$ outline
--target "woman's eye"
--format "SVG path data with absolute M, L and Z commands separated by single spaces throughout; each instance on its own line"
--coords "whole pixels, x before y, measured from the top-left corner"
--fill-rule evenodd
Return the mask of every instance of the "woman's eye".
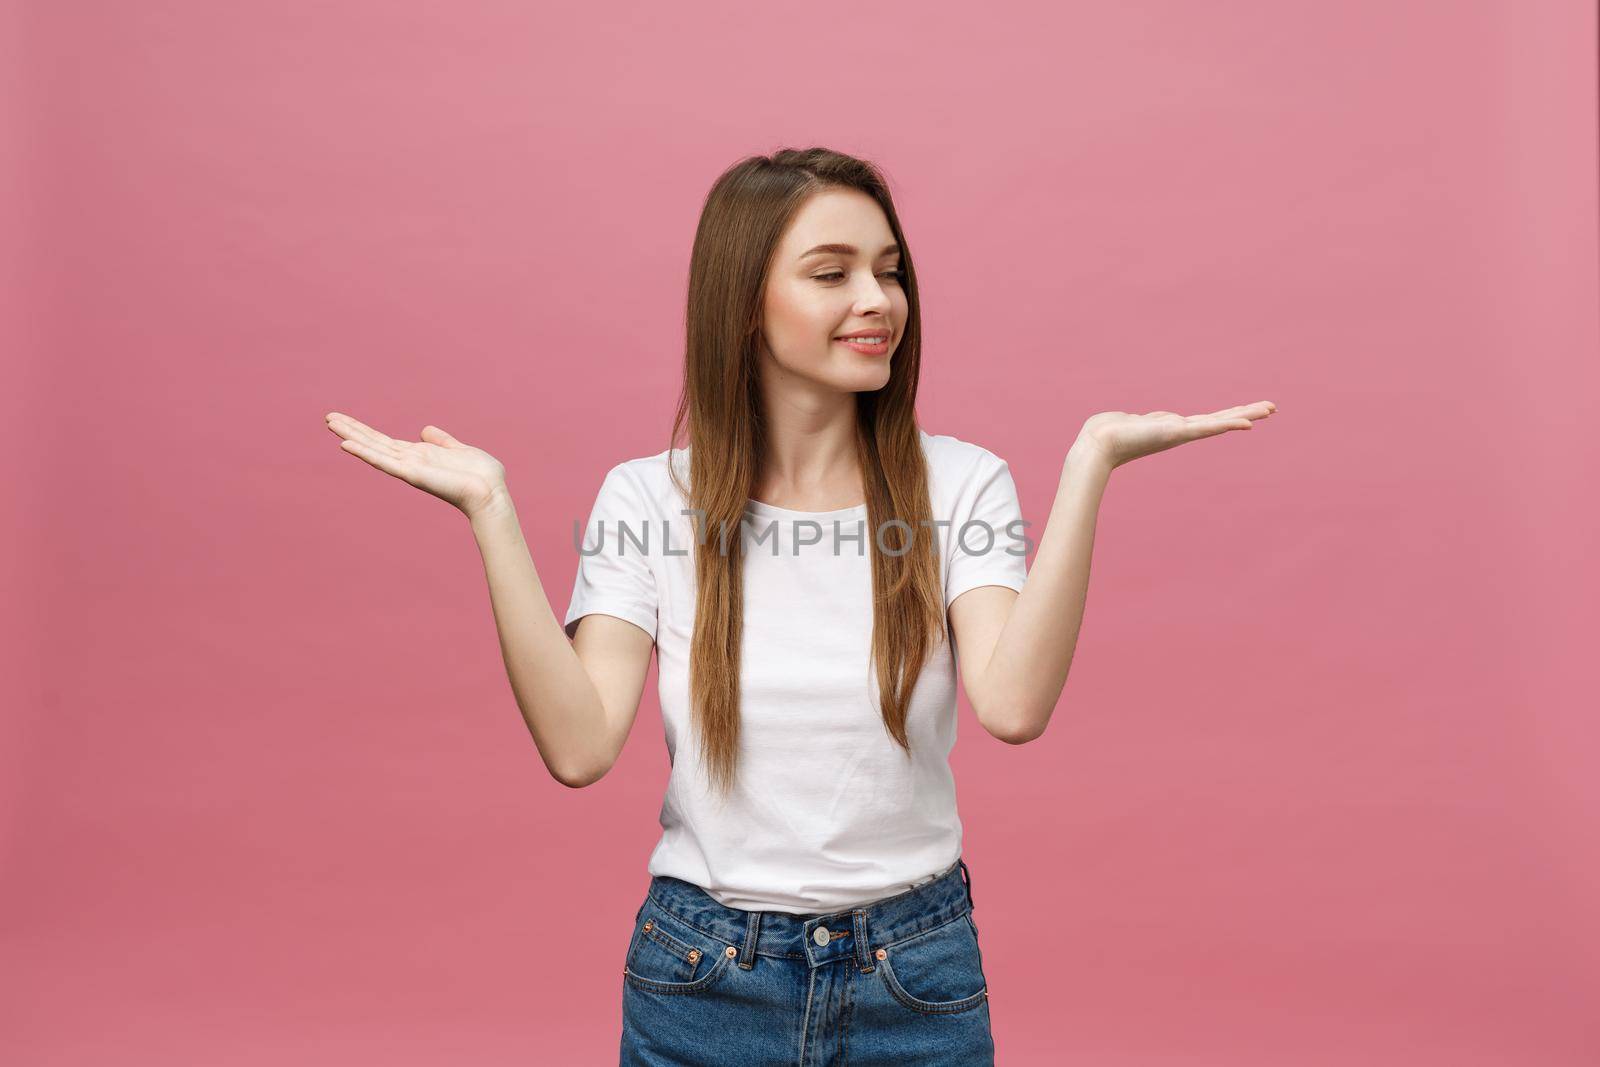
M 841 272 L 831 272 L 822 275 L 814 276 L 815 280 L 822 280 L 841 279 L 846 276 Z M 897 282 L 901 280 L 903 276 L 903 271 L 898 269 L 881 274 L 880 277 L 887 277 L 891 278 Z

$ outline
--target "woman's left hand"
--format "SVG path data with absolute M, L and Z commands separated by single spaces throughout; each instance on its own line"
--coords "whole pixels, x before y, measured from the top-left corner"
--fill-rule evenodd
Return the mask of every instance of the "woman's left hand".
M 1104 461 L 1112 469 L 1140 457 L 1163 451 L 1187 442 L 1235 430 L 1249 430 L 1256 420 L 1265 419 L 1277 409 L 1272 401 L 1262 401 L 1206 414 L 1187 416 L 1167 411 L 1156 411 L 1138 415 L 1121 412 L 1104 412 L 1096 414 L 1086 421 L 1073 448 L 1090 452 Z

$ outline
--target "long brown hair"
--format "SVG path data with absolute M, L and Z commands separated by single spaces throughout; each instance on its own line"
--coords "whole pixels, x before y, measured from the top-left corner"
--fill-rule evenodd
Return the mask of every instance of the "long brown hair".
M 906 723 L 911 693 L 926 660 L 944 637 L 943 604 L 924 457 L 914 408 L 920 364 L 920 311 L 914 263 L 883 176 L 872 163 L 818 146 L 745 158 L 723 172 L 706 197 L 693 244 L 688 288 L 684 377 L 670 436 L 677 443 L 687 423 L 689 446 L 689 487 L 682 486 L 675 463 L 671 475 L 697 515 L 697 610 L 690 654 L 690 691 L 693 720 L 713 786 L 725 792 L 738 772 L 744 551 L 741 521 L 756 485 L 766 448 L 758 382 L 760 317 L 769 261 L 791 220 L 809 197 L 828 189 L 856 189 L 872 197 L 883 210 L 900 250 L 908 313 L 887 384 L 877 391 L 857 393 L 857 451 L 865 487 L 874 612 L 872 650 L 885 730 L 910 755 Z

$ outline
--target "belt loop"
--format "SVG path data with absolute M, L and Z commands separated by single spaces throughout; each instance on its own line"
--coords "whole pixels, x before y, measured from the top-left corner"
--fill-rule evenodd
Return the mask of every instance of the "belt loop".
M 969 907 L 974 907 L 975 903 L 972 898 L 970 871 L 963 859 L 958 859 L 958 863 L 966 886 Z
M 853 933 L 858 967 L 862 973 L 871 973 L 874 969 L 874 961 L 870 948 L 865 909 L 853 909 Z
M 748 913 L 746 934 L 739 959 L 739 967 L 748 970 L 753 968 L 757 941 L 759 937 L 760 917 L 760 911 L 752 911 Z

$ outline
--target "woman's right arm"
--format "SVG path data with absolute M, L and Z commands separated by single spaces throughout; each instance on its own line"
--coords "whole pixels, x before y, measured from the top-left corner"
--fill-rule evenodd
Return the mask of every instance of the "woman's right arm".
M 506 486 L 504 466 L 485 451 L 463 443 L 436 426 L 423 427 L 421 442 L 396 440 L 340 412 L 326 414 L 327 427 L 342 439 L 341 447 L 370 465 L 450 503 L 469 518 L 483 561 L 504 662 L 518 707 L 547 769 L 561 783 L 578 788 L 599 780 L 616 761 L 636 717 L 653 643 L 652 636 L 632 623 L 601 614 L 586 615 L 571 643 L 552 609 L 526 545 Z
M 636 718 L 653 646 L 650 635 L 630 622 L 602 614 L 585 615 L 572 642 L 551 607 L 524 540 L 509 494 L 502 492 L 469 515 L 484 566 L 503 659 L 517 704 L 546 766 L 557 780 L 575 788 L 591 784 L 607 773 L 616 760 Z

